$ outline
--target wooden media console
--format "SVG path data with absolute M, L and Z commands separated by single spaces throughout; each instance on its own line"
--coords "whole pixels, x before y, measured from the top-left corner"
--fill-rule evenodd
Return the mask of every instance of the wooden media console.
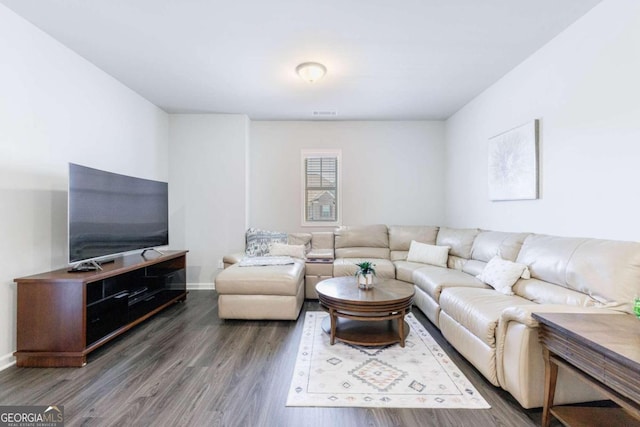
M 104 264 L 101 271 L 73 272 L 63 269 L 17 279 L 17 350 L 14 354 L 18 367 L 79 367 L 85 365 L 87 354 L 172 304 L 186 299 L 186 251 L 168 251 L 161 255 L 149 252 L 144 256 L 137 254 L 120 257 L 112 263 Z

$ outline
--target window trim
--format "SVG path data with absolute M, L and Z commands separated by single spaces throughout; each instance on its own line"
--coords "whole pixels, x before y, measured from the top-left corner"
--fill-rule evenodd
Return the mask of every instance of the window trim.
M 301 191 L 301 227 L 333 227 L 340 226 L 342 221 L 342 175 L 341 171 L 342 167 L 342 150 L 338 149 L 303 149 L 301 152 L 301 179 L 300 183 Z M 336 180 L 337 180 L 336 190 L 337 194 L 336 206 L 337 214 L 335 221 L 308 221 L 306 218 L 306 173 L 305 159 L 315 157 L 333 157 L 337 158 Z

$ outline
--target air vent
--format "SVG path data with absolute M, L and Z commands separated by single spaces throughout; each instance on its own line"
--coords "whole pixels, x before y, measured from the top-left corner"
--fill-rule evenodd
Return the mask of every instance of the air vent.
M 333 117 L 337 116 L 337 112 L 335 111 L 313 111 L 313 116 L 320 117 Z

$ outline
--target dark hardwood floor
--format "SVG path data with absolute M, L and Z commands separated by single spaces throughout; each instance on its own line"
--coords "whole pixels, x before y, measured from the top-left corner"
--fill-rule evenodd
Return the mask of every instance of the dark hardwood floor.
M 475 410 L 431 409 L 298 408 L 284 407 L 300 337 L 304 314 L 296 321 L 221 321 L 217 315 L 217 297 L 214 291 L 191 291 L 185 303 L 180 303 L 162 312 L 90 355 L 88 364 L 83 368 L 67 368 L 49 369 L 12 367 L 0 372 L 0 405 L 64 405 L 66 426 L 332 426 L 532 426 L 540 424 L 540 410 L 523 410 L 511 396 L 487 382 L 481 375 L 447 344 L 438 331 L 419 310 L 414 308 L 414 313 L 491 405 L 491 409 Z M 317 302 L 306 301 L 303 310 L 321 310 Z

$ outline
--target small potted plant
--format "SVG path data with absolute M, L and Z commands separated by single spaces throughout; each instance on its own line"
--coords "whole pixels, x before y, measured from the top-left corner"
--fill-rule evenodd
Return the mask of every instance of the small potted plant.
M 375 264 L 368 261 L 363 261 L 365 262 L 355 264 L 360 268 L 356 271 L 355 276 L 357 277 L 359 288 L 364 289 L 370 289 L 374 287 L 373 278 L 376 274 L 375 269 Z

